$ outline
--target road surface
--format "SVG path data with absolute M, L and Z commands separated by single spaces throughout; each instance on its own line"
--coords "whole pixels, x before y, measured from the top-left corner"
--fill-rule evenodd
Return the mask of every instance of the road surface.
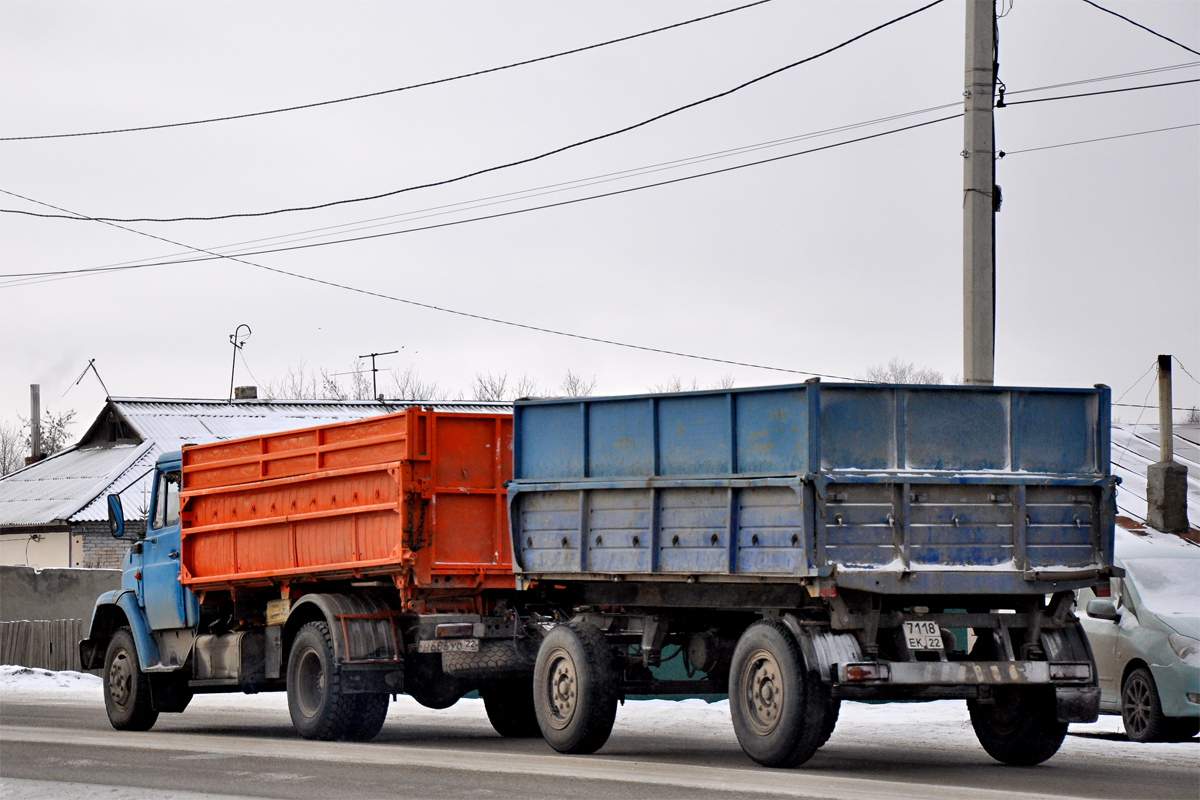
M 504 740 L 493 733 L 478 701 L 465 700 L 447 711 L 430 711 L 403 697 L 394 705 L 380 737 L 368 744 L 307 742 L 293 732 L 283 696 L 199 696 L 183 715 L 163 715 L 150 733 L 118 733 L 108 725 L 98 687 L 89 692 L 0 690 L 0 798 L 78 798 L 116 800 L 222 800 L 227 797 L 314 798 L 366 797 L 447 798 L 717 798 L 796 797 L 877 800 L 900 798 L 1003 800 L 1046 797 L 1143 798 L 1197 798 L 1200 794 L 1200 740 L 1164 745 L 1134 745 L 1113 732 L 1117 722 L 1085 727 L 1083 735 L 1070 735 L 1059 754 L 1041 767 L 1013 768 L 997 764 L 978 747 L 960 703 L 875 706 L 847 704 L 833 738 L 804 768 L 770 771 L 753 764 L 737 747 L 725 705 L 632 703 L 621 709 L 611 741 L 594 757 L 569 757 L 555 754 L 540 740 Z

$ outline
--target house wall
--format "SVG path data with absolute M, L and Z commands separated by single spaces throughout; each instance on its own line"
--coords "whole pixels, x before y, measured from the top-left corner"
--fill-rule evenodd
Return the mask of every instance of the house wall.
M 120 569 L 125 555 L 131 542 L 128 532 L 145 528 L 145 520 L 127 520 L 126 525 L 127 537 L 122 539 L 114 539 L 111 535 L 106 521 L 76 523 L 72 525 L 72 530 L 82 545 L 77 550 L 76 566 L 88 568 L 103 568 Z
M 68 530 L 32 533 L 0 533 L 0 565 L 43 567 L 71 567 L 71 534 Z

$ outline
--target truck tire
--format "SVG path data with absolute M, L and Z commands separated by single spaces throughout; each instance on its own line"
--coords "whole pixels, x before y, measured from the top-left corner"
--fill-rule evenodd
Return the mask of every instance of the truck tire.
M 987 753 L 1002 763 L 1019 766 L 1032 766 L 1046 761 L 1058 751 L 1065 737 L 1069 725 L 1057 721 L 1057 706 L 1053 688 L 993 687 L 994 703 L 984 705 L 974 700 L 967 701 L 971 722 L 980 743 Z
M 390 698 L 389 694 L 355 694 L 350 696 L 353 706 L 350 722 L 344 736 L 347 741 L 365 742 L 373 739 L 381 731 L 388 712 Z
M 135 644 L 131 631 L 127 626 L 117 630 L 110 641 L 105 657 L 103 690 L 106 709 L 111 724 L 116 730 L 148 731 L 156 722 L 158 714 L 153 705 L 149 679 L 140 667 Z
M 303 738 L 328 741 L 345 738 L 355 709 L 355 697 L 342 692 L 340 672 L 335 662 L 333 646 L 328 624 L 321 621 L 307 623 L 298 631 L 292 645 L 288 661 L 286 685 L 289 710 L 295 728 Z
M 828 719 L 833 706 L 828 691 L 808 670 L 796 638 L 782 621 L 764 620 L 752 624 L 740 637 L 733 655 L 729 683 L 730 710 L 735 733 L 745 753 L 757 763 L 771 767 L 793 767 L 807 762 L 833 731 Z
M 1162 711 L 1155 681 L 1149 670 L 1143 667 L 1134 670 L 1126 678 L 1122 687 L 1122 717 L 1126 734 L 1130 740 L 1141 743 L 1164 741 L 1173 737 L 1170 723 Z
M 537 721 L 547 743 L 558 752 L 574 754 L 590 754 L 601 748 L 611 733 L 617 709 L 618 681 L 614 667 L 612 651 L 600 630 L 587 623 L 574 621 L 555 627 L 548 632 L 540 646 L 533 678 L 533 698 Z
M 483 686 L 480 691 L 488 718 L 496 732 L 505 738 L 533 738 L 542 736 L 534 705 L 532 678 L 519 678 L 500 681 Z

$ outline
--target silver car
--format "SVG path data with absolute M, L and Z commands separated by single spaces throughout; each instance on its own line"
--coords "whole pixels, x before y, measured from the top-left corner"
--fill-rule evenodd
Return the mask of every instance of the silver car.
M 1125 569 L 1126 577 L 1110 579 L 1110 597 L 1099 597 L 1091 590 L 1081 590 L 1078 599 L 1081 621 L 1095 655 L 1101 691 L 1100 713 L 1121 714 L 1128 737 L 1137 742 L 1176 741 L 1200 733 L 1200 548 L 1178 537 L 1154 532 L 1141 537 L 1117 528 L 1114 562 Z

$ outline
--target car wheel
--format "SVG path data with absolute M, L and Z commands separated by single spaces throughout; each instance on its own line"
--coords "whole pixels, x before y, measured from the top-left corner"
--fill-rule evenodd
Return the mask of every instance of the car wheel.
M 1142 743 L 1162 741 L 1170 736 L 1170 725 L 1161 708 L 1156 685 L 1152 675 L 1147 668 L 1139 668 L 1131 672 L 1125 680 L 1122 691 L 1122 716 L 1127 736 L 1133 741 Z

